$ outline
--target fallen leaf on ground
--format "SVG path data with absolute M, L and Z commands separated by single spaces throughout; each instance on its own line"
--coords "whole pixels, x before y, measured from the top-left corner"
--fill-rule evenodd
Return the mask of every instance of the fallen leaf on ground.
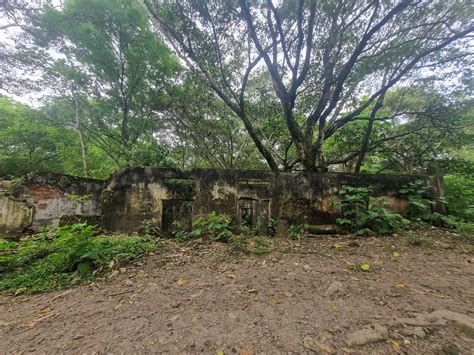
M 327 353 L 331 354 L 335 352 L 335 351 L 334 347 L 328 344 L 323 343 L 309 336 L 305 336 L 303 342 L 304 347 L 312 351 L 313 352 L 319 353 L 318 349 L 320 349 Z
M 243 347 L 237 346 L 234 347 L 235 352 L 239 355 L 253 355 L 253 352 L 250 350 Z
M 394 286 L 397 288 L 404 288 L 405 286 L 405 284 L 401 283 L 399 283 Z
M 178 285 L 181 286 L 189 283 L 190 282 L 186 279 L 178 279 L 177 282 Z
M 398 352 L 400 349 L 400 343 L 397 341 L 393 339 L 388 339 L 388 341 L 387 342 L 393 345 L 394 350 Z
M 46 307 L 42 309 L 41 309 L 39 313 L 42 315 L 45 315 L 49 313 L 52 309 L 50 307 Z
M 393 255 L 394 257 L 398 257 L 401 255 L 397 252 L 394 252 Z
M 142 270 L 141 270 L 137 273 L 136 277 L 139 279 L 142 279 L 147 277 L 148 276 L 147 273 L 146 273 Z
M 272 299 L 271 302 L 273 305 L 276 305 L 281 303 L 282 302 L 277 299 Z
M 228 273 L 225 275 L 229 278 L 235 279 L 237 277 L 232 273 Z
M 22 324 L 21 327 L 30 329 L 34 327 L 37 323 L 37 320 L 29 320 L 31 321 L 27 321 Z

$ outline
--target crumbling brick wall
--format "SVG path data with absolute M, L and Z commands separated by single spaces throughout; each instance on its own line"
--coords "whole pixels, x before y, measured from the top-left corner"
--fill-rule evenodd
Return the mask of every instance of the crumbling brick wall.
M 15 238 L 28 229 L 36 231 L 43 225 L 57 225 L 75 220 L 79 218 L 96 223 L 101 223 L 101 194 L 103 187 L 103 181 L 50 173 L 36 173 L 27 175 L 16 181 L 3 183 L 3 190 L 0 194 L 0 236 L 11 238 Z

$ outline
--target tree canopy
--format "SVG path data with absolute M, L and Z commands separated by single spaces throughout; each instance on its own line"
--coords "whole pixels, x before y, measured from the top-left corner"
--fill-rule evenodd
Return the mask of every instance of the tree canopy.
M 5 4 L 0 8 L 7 40 L 2 42 L 1 64 L 6 70 L 0 82 L 1 96 L 1 176 L 17 176 L 32 170 L 46 170 L 103 178 L 120 167 L 133 165 L 269 169 L 276 171 L 422 172 L 434 162 L 448 170 L 463 171 L 472 165 L 473 110 L 472 106 L 472 34 L 474 29 L 468 1 L 377 0 L 343 1 L 285 0 L 281 1 L 215 0 L 67 0 L 58 4 L 45 1 L 33 7 L 26 3 Z M 31 107 L 14 102 L 11 98 L 30 103 Z

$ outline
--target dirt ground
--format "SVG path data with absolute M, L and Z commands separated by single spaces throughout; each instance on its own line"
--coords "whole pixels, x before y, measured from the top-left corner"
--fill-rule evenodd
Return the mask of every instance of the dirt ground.
M 408 244 L 406 236 L 361 239 L 355 244 L 346 236 L 325 236 L 304 238 L 299 241 L 275 239 L 275 251 L 265 255 L 230 254 L 225 244 L 177 244 L 168 241 L 160 251 L 146 258 L 141 265 L 125 268 L 105 280 L 67 290 L 32 296 L 0 296 L 0 353 L 38 352 L 43 353 L 71 352 L 76 353 L 140 353 L 147 352 L 229 354 L 291 353 L 382 354 L 397 353 L 420 354 L 474 354 L 474 247 L 456 234 L 431 229 L 429 241 L 418 247 Z M 356 266 L 360 263 L 369 263 L 369 271 L 363 271 Z

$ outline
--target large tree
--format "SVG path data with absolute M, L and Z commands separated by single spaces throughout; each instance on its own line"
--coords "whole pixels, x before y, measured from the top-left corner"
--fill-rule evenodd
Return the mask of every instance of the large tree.
M 286 165 L 293 166 L 300 161 L 308 171 L 326 170 L 329 164 L 338 162 L 327 160 L 324 149 L 325 141 L 350 122 L 365 119 L 372 122 L 383 105 L 386 93 L 394 87 L 408 84 L 424 76 L 457 67 L 465 67 L 461 62 L 469 59 L 472 33 L 474 29 L 470 15 L 469 1 L 457 0 L 373 0 L 348 1 L 284 0 L 279 2 L 236 0 L 143 0 L 160 34 L 164 35 L 190 69 L 198 73 L 207 84 L 242 121 L 254 143 L 273 171 L 286 167 L 270 146 L 271 142 L 253 126 L 259 118 L 255 107 L 262 103 L 249 83 L 266 72 L 271 81 L 272 92 L 268 96 L 279 103 L 279 116 L 284 122 L 297 153 L 296 161 Z M 363 140 L 370 141 L 371 130 Z M 368 150 L 367 144 L 363 144 L 360 151 Z M 284 142 L 278 142 L 278 146 L 284 146 Z
M 113 158 L 118 165 L 143 164 L 143 155 L 140 148 L 156 145 L 155 135 L 160 126 L 160 113 L 169 106 L 169 98 L 168 91 L 179 69 L 179 63 L 163 42 L 156 38 L 150 30 L 146 12 L 135 1 L 117 0 L 66 0 L 63 8 L 45 7 L 41 13 L 32 15 L 27 32 L 37 46 L 47 49 L 51 55 L 35 65 L 41 66 L 42 81 L 49 89 L 46 93 L 60 100 L 68 99 L 74 109 L 74 114 L 71 118 L 78 132 L 83 132 Z

